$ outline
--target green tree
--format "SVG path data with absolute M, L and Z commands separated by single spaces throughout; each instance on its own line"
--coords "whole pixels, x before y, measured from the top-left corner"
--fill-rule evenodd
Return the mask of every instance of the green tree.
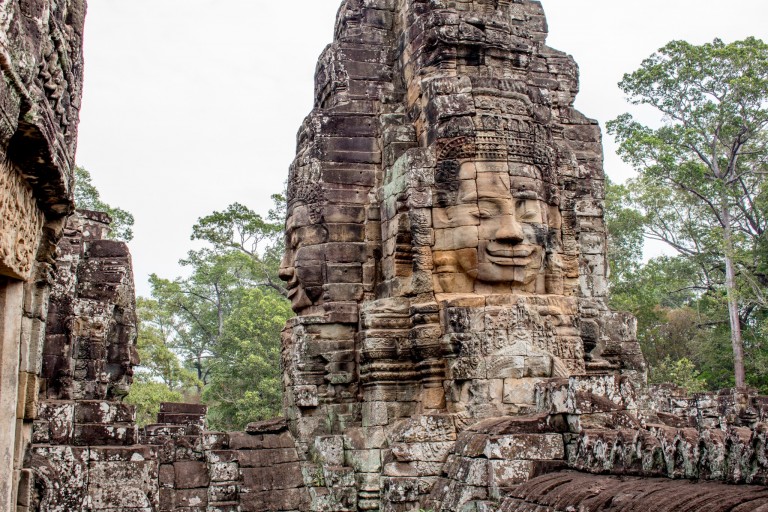
M 233 310 L 238 291 L 253 286 L 253 261 L 245 255 L 233 251 L 221 254 L 209 249 L 203 249 L 198 251 L 191 251 L 180 263 L 192 271 L 189 277 L 170 280 L 160 278 L 156 275 L 150 276 L 152 295 L 174 326 L 173 349 L 181 356 L 185 366 L 194 372 L 199 392 L 209 383 L 211 375 L 211 361 L 215 356 L 216 347 L 224 333 L 226 320 Z
M 641 206 L 649 237 L 664 241 L 697 266 L 709 290 L 724 288 L 729 318 L 735 383 L 740 389 L 746 385 L 743 327 L 746 312 L 767 305 L 760 269 L 765 259 L 757 249 L 765 244 L 766 214 L 765 174 L 768 169 L 768 45 L 754 37 L 728 44 L 716 39 L 713 43 L 697 46 L 681 41 L 673 41 L 644 61 L 639 70 L 625 76 L 619 85 L 633 103 L 653 106 L 663 115 L 663 125 L 656 129 L 644 126 L 626 113 L 608 124 L 609 131 L 618 139 L 621 157 L 641 173 L 632 186 L 637 187 L 636 203 Z
M 184 399 L 182 392 L 170 390 L 164 383 L 141 379 L 139 379 L 132 384 L 130 392 L 126 398 L 125 403 L 136 406 L 136 419 L 138 426 L 143 427 L 156 421 L 160 408 L 160 404 L 164 402 L 182 402 Z
M 153 313 L 145 317 L 153 324 L 146 329 L 157 341 L 151 347 L 158 347 L 161 361 L 169 353 L 180 358 L 182 368 L 192 371 L 199 395 L 209 406 L 209 426 L 221 429 L 239 429 L 251 421 L 268 418 L 278 414 L 282 402 L 280 372 L 281 331 L 293 313 L 277 277 L 282 250 L 282 228 L 285 209 L 281 197 L 276 195 L 277 205 L 265 219 L 238 203 L 200 219 L 193 229 L 193 239 L 206 242 L 206 248 L 190 252 L 180 263 L 189 270 L 188 276 L 170 280 L 154 275 L 150 278 L 153 300 L 145 303 Z M 162 366 L 167 374 L 178 371 L 172 360 Z M 170 381 L 163 377 L 167 388 L 171 389 Z M 170 351 L 162 352 L 162 345 Z
M 137 421 L 140 426 L 155 422 L 161 402 L 181 402 L 189 390 L 195 388 L 197 381 L 193 373 L 183 367 L 179 359 L 171 348 L 174 334 L 173 318 L 154 300 L 138 297 L 137 302 L 137 314 L 139 321 L 137 348 L 140 356 L 141 364 L 134 376 L 134 382 L 125 401 L 137 407 Z
M 74 189 L 75 203 L 77 208 L 102 212 L 108 214 L 112 218 L 111 230 L 109 236 L 110 239 L 128 242 L 132 240 L 133 236 L 132 228 L 135 222 L 132 214 L 127 211 L 117 207 L 113 207 L 101 200 L 100 193 L 93 184 L 91 174 L 84 168 L 79 166 L 75 168 L 75 191 Z
M 685 357 L 689 357 L 692 349 L 685 334 L 680 333 L 682 329 L 680 322 L 672 320 L 683 318 L 679 313 L 696 300 L 695 269 L 683 258 L 661 257 L 652 259 L 612 287 L 611 304 L 614 309 L 628 311 L 638 318 L 638 338 L 649 366 L 653 368 L 670 355 L 676 360 Z M 694 327 L 698 323 L 691 321 Z
M 610 280 L 612 288 L 616 288 L 627 281 L 640 267 L 643 254 L 644 240 L 644 216 L 632 205 L 630 191 L 627 186 L 614 183 L 606 176 L 605 218 L 608 234 L 608 259 L 610 263 Z
M 697 370 L 693 362 L 685 358 L 674 361 L 671 357 L 667 357 L 655 368 L 651 372 L 650 381 L 654 383 L 673 383 L 683 388 L 690 393 L 700 393 L 707 390 L 707 384 L 705 379 L 701 377 L 701 372 Z
M 206 402 L 212 405 L 209 423 L 216 428 L 226 430 L 241 428 L 250 421 L 267 419 L 279 415 L 282 402 L 282 391 L 280 366 L 281 332 L 292 313 L 289 302 L 272 290 L 260 288 L 239 289 L 235 306 L 226 320 L 223 334 L 215 350 L 215 355 L 211 363 L 211 380 L 203 395 Z
M 193 387 L 199 387 L 199 382 L 193 372 L 183 366 L 173 348 L 177 341 L 177 332 L 176 320 L 168 310 L 161 307 L 158 301 L 139 297 L 137 301 L 137 315 L 139 319 L 139 327 L 137 347 L 142 363 L 141 374 L 145 380 L 164 383 L 169 390 L 183 392 Z
M 210 244 L 215 251 L 222 253 L 237 251 L 247 256 L 253 261 L 257 285 L 271 288 L 286 297 L 287 292 L 278 276 L 280 261 L 284 250 L 283 233 L 285 221 L 286 201 L 282 195 L 272 195 L 274 206 L 269 212 L 266 219 L 240 203 L 234 203 L 222 211 L 216 211 L 209 215 L 199 219 L 193 227 L 192 239 L 204 241 Z

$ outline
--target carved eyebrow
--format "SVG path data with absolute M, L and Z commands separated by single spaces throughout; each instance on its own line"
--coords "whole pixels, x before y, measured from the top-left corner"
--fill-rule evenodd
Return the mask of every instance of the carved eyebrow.
M 522 190 L 513 193 L 512 197 L 519 199 L 527 199 L 542 200 L 542 197 L 537 192 L 529 190 Z

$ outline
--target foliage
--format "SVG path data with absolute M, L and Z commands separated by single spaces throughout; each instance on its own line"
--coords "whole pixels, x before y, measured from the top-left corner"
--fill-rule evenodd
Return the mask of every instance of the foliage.
M 683 358 L 675 361 L 669 356 L 663 360 L 652 371 L 649 380 L 653 383 L 672 383 L 681 387 L 690 393 L 700 393 L 706 391 L 707 387 L 706 381 L 701 377 L 701 373 L 697 370 L 692 362 L 686 358 Z
M 675 363 L 684 359 L 693 364 L 701 380 L 706 382 L 706 389 L 712 391 L 735 386 L 726 296 L 722 290 L 701 291 L 701 276 L 697 275 L 696 268 L 686 258 L 665 256 L 650 260 L 613 288 L 611 299 L 612 308 L 632 312 L 638 318 L 638 339 L 650 368 L 650 381 L 661 382 L 668 373 L 669 360 Z M 747 384 L 763 391 L 768 389 L 768 351 L 765 343 L 768 324 L 765 311 L 751 315 L 744 329 L 744 343 Z
M 137 421 L 140 426 L 155 422 L 161 402 L 178 402 L 183 400 L 185 392 L 196 385 L 197 381 L 192 373 L 188 369 L 184 368 L 171 347 L 173 328 L 171 317 L 159 307 L 157 301 L 140 297 L 137 300 L 137 314 L 139 321 L 137 348 L 140 356 L 141 364 L 134 378 L 134 382 L 125 401 L 137 407 Z
M 194 371 L 200 392 L 210 382 L 211 360 L 215 355 L 215 347 L 223 335 L 226 319 L 233 309 L 236 292 L 242 288 L 252 286 L 253 265 L 249 258 L 237 252 L 220 254 L 209 249 L 191 251 L 180 263 L 191 270 L 191 276 L 172 280 L 163 279 L 153 274 L 150 278 L 152 295 L 174 326 L 173 347 L 180 355 L 186 367 Z
M 76 207 L 79 209 L 86 209 L 106 213 L 112 218 L 111 231 L 108 236 L 110 239 L 128 242 L 132 240 L 133 236 L 132 228 L 135 221 L 133 215 L 127 211 L 117 207 L 113 207 L 101 200 L 100 193 L 93 184 L 91 174 L 84 168 L 79 166 L 75 168 L 75 185 L 74 194 Z
M 173 349 L 175 342 L 174 335 L 177 331 L 173 316 L 155 300 L 138 297 L 137 302 L 137 314 L 139 318 L 139 328 L 137 346 L 141 361 L 144 379 L 148 381 L 162 382 L 171 391 L 179 391 L 199 386 L 199 381 L 193 373 L 182 365 Z
M 186 389 L 195 385 L 197 393 L 209 406 L 209 426 L 215 429 L 232 430 L 241 429 L 249 422 L 272 417 L 278 414 L 282 403 L 280 372 L 280 334 L 292 312 L 281 286 L 276 285 L 282 246 L 282 222 L 279 216 L 284 215 L 284 202 L 280 196 L 275 196 L 278 203 L 266 220 L 239 203 L 200 219 L 193 229 L 193 238 L 207 243 L 205 248 L 190 252 L 180 263 L 189 270 L 188 276 L 171 280 L 151 275 L 152 299 L 141 302 L 144 311 L 141 315 L 146 351 L 153 351 L 149 372 L 156 381 L 162 380 L 167 389 Z
M 193 228 L 192 239 L 205 241 L 219 253 L 236 251 L 246 255 L 253 261 L 257 285 L 270 287 L 284 296 L 287 292 L 278 277 L 280 262 L 284 250 L 283 239 L 283 231 L 285 222 L 286 202 L 284 197 L 276 194 L 272 196 L 275 206 L 269 212 L 266 219 L 240 203 L 234 203 L 221 212 L 216 211 L 206 217 L 200 218 Z
M 622 282 L 613 287 L 611 302 L 612 307 L 633 313 L 638 318 L 638 339 L 649 364 L 652 368 L 667 356 L 672 355 L 677 359 L 690 356 L 690 347 L 681 341 L 687 340 L 689 335 L 684 332 L 685 321 L 692 321 L 691 317 L 676 313 L 684 310 L 690 304 L 695 301 L 695 294 L 690 281 L 695 275 L 690 264 L 683 258 L 660 257 L 651 260 L 639 268 Z M 672 321 L 676 314 L 677 321 Z
M 181 392 L 171 390 L 163 383 L 150 381 L 139 379 L 132 384 L 130 392 L 124 401 L 125 403 L 136 406 L 137 413 L 136 417 L 138 426 L 142 427 L 155 422 L 160 408 L 160 404 L 164 402 L 179 402 L 183 401 L 183 396 Z
M 280 366 L 281 332 L 291 314 L 290 303 L 273 291 L 259 288 L 238 290 L 237 304 L 226 320 L 223 335 L 216 348 L 216 356 L 212 363 L 211 382 L 204 392 L 205 401 L 214 405 L 209 420 L 211 424 L 226 430 L 238 428 L 250 421 L 263 420 L 279 415 L 282 399 Z
M 626 281 L 631 274 L 639 269 L 643 253 L 644 237 L 644 217 L 639 211 L 632 207 L 630 191 L 627 186 L 614 183 L 606 176 L 605 220 L 608 232 L 608 259 L 610 263 L 610 279 L 613 288 Z
M 644 61 L 639 70 L 625 76 L 619 85 L 633 103 L 653 106 L 663 115 L 663 124 L 657 129 L 644 126 L 626 114 L 609 123 L 609 131 L 618 139 L 621 157 L 635 167 L 640 174 L 631 184 L 630 200 L 642 214 L 647 237 L 665 242 L 696 268 L 697 285 L 701 294 L 724 294 L 730 328 L 736 386 L 743 387 L 745 383 L 742 328 L 755 310 L 767 307 L 764 251 L 768 216 L 765 177 L 768 166 L 768 45 L 754 37 L 728 44 L 716 39 L 713 43 L 697 46 L 681 41 L 673 41 Z

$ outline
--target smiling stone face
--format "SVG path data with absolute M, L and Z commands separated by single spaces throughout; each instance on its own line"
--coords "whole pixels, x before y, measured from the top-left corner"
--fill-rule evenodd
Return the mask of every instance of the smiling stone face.
M 548 228 L 547 221 L 548 208 L 543 196 L 544 188 L 542 181 L 535 177 L 535 172 L 507 162 L 465 162 L 458 166 L 455 185 L 441 188 L 449 193 L 438 193 L 438 206 L 433 213 L 433 220 L 436 230 L 436 242 L 434 247 L 435 273 L 440 290 L 445 293 L 475 292 L 482 288 L 498 292 L 522 291 L 537 292 L 544 269 Z

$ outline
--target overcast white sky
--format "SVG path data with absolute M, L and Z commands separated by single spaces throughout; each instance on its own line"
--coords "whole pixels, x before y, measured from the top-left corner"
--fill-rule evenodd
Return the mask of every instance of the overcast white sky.
M 196 219 L 237 200 L 264 214 L 270 208 L 270 195 L 281 191 L 295 150 L 295 133 L 313 104 L 313 75 L 317 57 L 332 38 L 335 15 L 341 0 L 90 0 L 86 19 L 85 82 L 77 162 L 89 170 L 105 202 L 130 210 L 136 216 L 135 237 L 131 245 L 139 294 L 148 294 L 147 276 L 153 272 L 169 279 L 182 273 L 176 262 L 193 246 L 188 237 Z M 673 38 L 701 44 L 716 37 L 731 41 L 752 35 L 768 40 L 768 3 L 764 0 L 642 0 L 543 0 L 550 27 L 549 45 L 574 55 L 581 68 L 581 91 L 576 104 L 583 113 L 603 123 L 630 109 L 616 85 L 623 74 L 637 68 L 641 60 Z M 606 136 L 606 172 L 617 181 L 632 175 L 613 153 L 612 141 Z

